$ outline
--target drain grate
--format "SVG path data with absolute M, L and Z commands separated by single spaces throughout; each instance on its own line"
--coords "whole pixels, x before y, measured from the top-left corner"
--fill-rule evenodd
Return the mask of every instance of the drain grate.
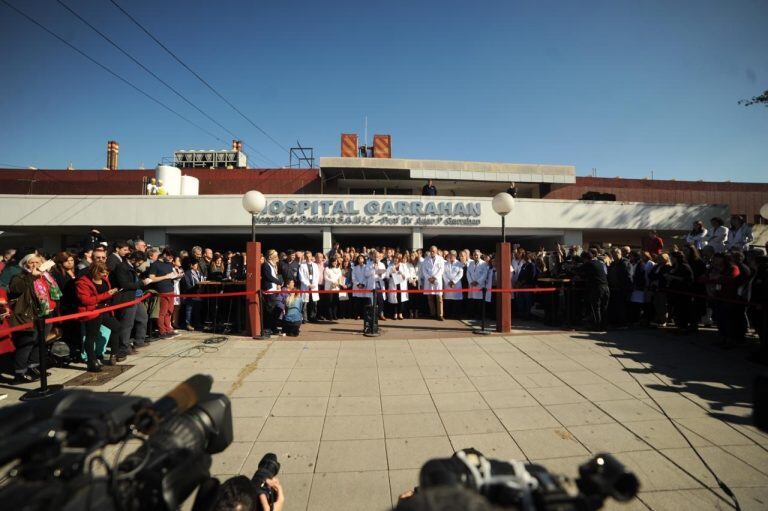
M 132 365 L 118 365 L 114 366 L 102 366 L 102 371 L 97 373 L 85 372 L 63 383 L 65 387 L 80 386 L 100 386 L 110 381 L 120 374 L 129 370 L 135 366 Z

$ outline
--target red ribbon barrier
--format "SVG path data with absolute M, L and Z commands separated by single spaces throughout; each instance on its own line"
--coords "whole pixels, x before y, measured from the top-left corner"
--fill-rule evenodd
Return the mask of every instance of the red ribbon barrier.
M 131 301 L 90 311 L 46 318 L 45 324 L 53 324 L 88 317 L 129 307 L 139 303 L 153 296 L 162 296 L 186 298 L 217 298 L 240 297 L 259 294 L 258 292 L 238 291 L 240 292 L 183 294 L 165 293 L 147 293 L 142 296 Z M 483 288 L 449 288 L 436 290 L 416 289 L 403 290 L 397 289 L 376 289 L 314 290 L 285 290 L 261 291 L 265 295 L 284 294 L 316 294 L 365 293 L 398 293 L 421 294 L 482 292 Z M 484 290 L 493 293 L 521 293 L 525 292 L 536 293 L 557 291 L 557 288 L 488 288 Z M 32 322 L 0 330 L 0 339 L 14 332 L 27 330 L 34 326 Z
M 131 301 L 90 311 L 46 318 L 44 323 L 49 324 L 58 323 L 81 318 L 91 316 L 96 316 L 102 313 L 126 308 L 137 304 L 149 298 L 153 293 L 148 293 Z M 35 325 L 30 322 L 1 330 L 0 331 L 0 338 L 14 332 L 27 330 Z
M 484 288 L 454 288 L 432 289 L 410 289 L 406 290 L 396 289 L 363 289 L 352 288 L 341 290 L 282 290 L 262 291 L 263 294 L 273 295 L 274 294 L 319 294 L 360 293 L 370 293 L 374 292 L 383 294 L 388 293 L 426 294 L 447 293 L 482 292 Z M 557 288 L 486 288 L 485 292 L 500 293 L 509 292 L 514 293 L 521 292 L 519 293 L 528 292 L 532 293 L 543 292 L 550 292 L 557 291 Z

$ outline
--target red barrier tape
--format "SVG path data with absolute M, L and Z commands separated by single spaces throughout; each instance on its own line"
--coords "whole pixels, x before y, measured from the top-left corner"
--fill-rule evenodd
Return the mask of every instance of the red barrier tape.
M 410 289 L 406 290 L 396 289 L 355 289 L 351 288 L 342 290 L 281 290 L 263 291 L 263 294 L 271 295 L 278 294 L 337 294 L 342 293 L 369 294 L 374 292 L 383 294 L 392 293 L 425 294 L 450 293 L 482 292 L 484 288 L 449 288 L 429 290 L 427 289 Z M 518 293 L 528 292 L 532 293 L 557 291 L 557 288 L 492 288 L 484 290 L 487 292 L 498 293 Z
M 45 324 L 52 324 L 81 318 L 91 316 L 95 316 L 99 314 L 129 307 L 139 303 L 151 297 L 152 293 L 148 293 L 131 301 L 91 311 L 51 317 L 45 319 Z M 0 330 L 0 338 L 8 335 L 14 332 L 27 330 L 35 325 L 31 322 Z
M 130 307 L 143 301 L 153 296 L 161 296 L 187 298 L 219 298 L 240 297 L 259 294 L 258 292 L 240 291 L 241 292 L 218 293 L 179 294 L 169 293 L 146 293 L 141 297 L 131 301 L 91 311 L 47 318 L 45 324 L 54 324 Z M 388 293 L 428 294 L 447 293 L 482 292 L 484 288 L 473 288 L 455 289 L 449 288 L 440 290 L 427 290 L 421 289 L 399 290 L 378 289 L 314 290 L 287 290 L 261 291 L 265 295 L 282 294 L 311 294 L 370 293 L 375 292 L 383 294 Z M 491 288 L 484 291 L 495 293 L 524 293 L 536 293 L 557 291 L 557 288 Z M 14 332 L 27 330 L 33 327 L 32 322 L 0 330 L 0 339 Z

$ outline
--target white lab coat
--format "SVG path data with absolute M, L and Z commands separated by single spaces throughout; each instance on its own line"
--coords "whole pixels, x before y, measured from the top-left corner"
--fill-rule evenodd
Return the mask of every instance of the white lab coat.
M 339 290 L 342 278 L 342 273 L 340 268 L 325 268 L 324 273 L 324 290 Z
M 382 261 L 376 262 L 371 260 L 364 266 L 366 281 L 366 289 L 385 289 L 384 281 L 386 270 L 386 266 Z
M 708 233 L 708 229 L 703 229 L 701 233 L 694 235 L 690 233 L 686 236 L 686 243 L 690 244 L 694 246 L 700 250 L 707 245 Z
M 357 290 L 359 284 L 366 286 L 367 278 L 365 272 L 366 265 L 360 266 L 356 265 L 352 267 L 351 277 L 352 281 L 353 289 Z M 354 298 L 370 298 L 370 291 L 363 291 L 359 292 L 354 292 L 353 295 Z M 365 287 L 367 289 L 371 289 L 369 288 Z
M 708 242 L 714 249 L 715 253 L 720 253 L 724 252 L 729 238 L 729 230 L 726 226 L 721 226 L 713 230 L 712 234 L 708 237 Z
M 388 266 L 385 276 L 388 282 L 388 289 L 406 291 L 408 290 L 408 280 L 412 277 L 407 263 L 403 263 L 397 264 L 393 263 Z M 398 303 L 398 292 L 387 293 L 387 299 L 389 303 L 394 304 Z M 400 301 L 404 302 L 408 301 L 409 297 L 408 293 L 400 292 Z
M 451 263 L 446 261 L 443 279 L 444 285 L 444 289 L 462 289 L 462 277 L 464 273 L 464 264 L 458 261 Z M 459 292 L 444 293 L 444 295 L 446 300 L 462 300 L 463 294 Z
M 468 263 L 467 270 L 467 275 L 468 285 L 470 288 L 477 287 L 481 288 L 485 285 L 488 275 L 489 268 L 487 263 L 483 261 L 476 262 L 473 260 Z M 471 292 L 467 295 L 469 299 L 484 299 L 481 291 L 476 292 Z M 472 282 L 477 282 L 477 284 L 473 286 Z
M 744 252 L 749 250 L 751 244 L 754 240 L 751 227 L 746 223 L 737 229 L 731 229 L 728 236 L 727 243 L 728 250 L 732 250 L 736 249 Z
M 300 289 L 304 291 L 309 290 L 318 290 L 320 274 L 321 270 L 316 263 L 312 262 L 312 263 L 303 262 L 300 266 L 299 271 Z M 315 302 L 319 301 L 319 294 L 317 293 L 305 294 L 305 301 L 307 302 L 311 301 Z M 310 277 L 309 268 L 310 263 L 312 266 L 312 274 Z
M 421 264 L 421 270 L 423 278 L 423 290 L 441 290 L 443 287 L 443 277 L 445 266 L 445 260 L 439 255 L 434 258 L 430 256 L 426 257 Z M 426 295 L 433 294 L 442 294 L 440 293 L 425 293 Z M 430 278 L 434 278 L 434 282 L 429 281 Z

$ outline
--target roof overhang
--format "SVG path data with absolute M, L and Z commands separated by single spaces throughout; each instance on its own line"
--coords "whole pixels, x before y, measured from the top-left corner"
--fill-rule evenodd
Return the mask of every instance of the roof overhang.
M 508 163 L 405 159 L 380 158 L 361 158 L 321 157 L 320 164 L 323 174 L 326 178 L 361 179 L 421 179 L 500 182 L 542 183 L 565 184 L 575 183 L 575 167 L 571 165 L 516 164 Z

